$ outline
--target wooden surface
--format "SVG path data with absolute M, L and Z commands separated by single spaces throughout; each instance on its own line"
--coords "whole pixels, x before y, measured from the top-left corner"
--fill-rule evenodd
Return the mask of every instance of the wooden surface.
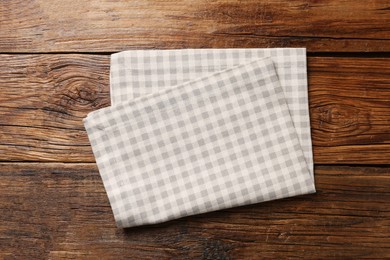
M 330 259 L 390 258 L 390 1 L 315 0 L 203 1 L 123 1 L 95 0 L 87 1 L 7 0 L 0 3 L 0 258 L 7 259 L 156 259 L 236 259 L 285 258 Z M 109 55 L 113 52 L 129 49 L 176 48 L 204 48 L 208 47 L 307 47 L 311 122 L 315 161 L 316 194 L 253 205 L 183 218 L 159 225 L 117 230 L 81 119 L 89 112 L 109 105 Z
M 390 51 L 389 41 L 389 0 L 311 0 L 267 0 L 255 1 L 219 0 L 190 0 L 180 1 L 170 0 L 134 1 L 69 0 L 65 1 L 57 0 L 3 0 L 0 11 L 2 21 L 1 25 L 0 48 L 6 52 L 110 52 L 127 49 L 140 48 L 164 48 L 245 47 L 304 46 L 313 51 L 335 51 L 339 52 L 364 51 Z
M 264 257 L 306 257 L 311 259 L 337 257 L 361 257 L 382 258 L 389 253 L 390 208 L 383 206 L 389 203 L 390 197 L 389 189 L 390 169 L 386 167 L 319 166 L 315 169 L 318 194 L 264 203 L 188 217 L 159 225 L 126 229 L 116 229 L 113 216 L 95 164 L 27 163 L 16 165 L 12 163 L 2 163 L 1 167 L 0 184 L 1 190 L 0 197 L 2 204 L 7 210 L 0 215 L 0 220 L 3 226 L 0 247 L 3 256 L 14 254 L 18 256 L 62 258 L 63 257 L 94 257 L 122 259 L 124 256 L 142 258 L 177 258 L 236 259 Z

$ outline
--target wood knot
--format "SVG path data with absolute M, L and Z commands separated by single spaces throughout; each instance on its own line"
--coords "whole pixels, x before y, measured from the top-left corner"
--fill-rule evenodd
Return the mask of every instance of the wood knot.
M 56 90 L 53 95 L 47 98 L 44 110 L 48 113 L 55 113 L 55 120 L 66 117 L 73 116 L 83 118 L 89 112 L 109 105 L 109 98 L 108 91 L 105 91 L 103 86 L 97 82 L 92 80 L 86 81 L 85 78 L 72 77 L 56 86 Z
M 72 102 L 73 104 L 78 103 L 82 105 L 90 103 L 93 103 L 97 101 L 99 91 L 97 86 L 92 83 L 88 82 L 78 82 L 76 81 L 69 85 L 69 87 L 65 90 L 63 95 L 62 96 L 63 100 L 65 100 L 68 102 Z
M 332 129 L 336 130 L 342 128 L 355 128 L 359 121 L 360 109 L 356 108 L 352 106 L 335 104 L 337 105 L 328 105 L 318 108 L 319 112 L 318 111 L 319 124 L 320 128 Z
M 322 145 L 334 145 L 335 141 L 340 144 L 346 142 L 346 138 L 356 136 L 370 129 L 369 112 L 366 111 L 351 105 L 343 104 L 328 104 L 315 108 L 312 112 L 312 123 L 313 135 L 317 142 L 319 141 Z

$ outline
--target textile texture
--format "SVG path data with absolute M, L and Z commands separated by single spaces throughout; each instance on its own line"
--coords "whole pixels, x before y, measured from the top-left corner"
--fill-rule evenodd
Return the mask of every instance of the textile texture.
M 305 49 L 231 49 L 217 50 L 206 49 L 202 50 L 129 51 L 113 54 L 111 62 L 111 90 L 112 106 L 92 112 L 83 120 L 118 227 L 129 227 L 162 222 L 181 217 L 215 210 L 315 192 L 308 109 Z

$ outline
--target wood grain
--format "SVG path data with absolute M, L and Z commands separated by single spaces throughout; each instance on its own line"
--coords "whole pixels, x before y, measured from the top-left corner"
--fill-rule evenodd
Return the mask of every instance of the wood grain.
M 1 0 L 0 6 L 0 259 L 249 259 L 282 259 L 286 258 L 323 259 L 390 259 L 390 0 L 353 1 L 349 0 L 248 0 L 175 1 L 153 0 L 146 1 L 78 0 Z M 109 54 L 113 52 L 130 49 L 219 48 L 233 48 L 286 47 L 306 47 L 310 56 L 308 60 L 311 125 L 315 162 L 315 173 L 317 193 L 310 195 L 258 204 L 188 217 L 157 225 L 118 230 L 81 121 L 89 112 L 109 105 Z
M 95 164 L 27 163 L 19 164 L 1 163 L 0 171 L 0 257 L 12 256 L 25 259 L 62 258 L 115 259 L 124 257 L 142 259 L 200 259 L 241 259 L 255 256 L 273 258 L 297 257 L 310 259 L 328 258 L 360 258 L 383 259 L 390 256 L 390 168 L 321 166 L 315 168 L 316 178 L 317 194 L 309 195 L 237 208 L 183 218 L 163 224 L 122 230 L 115 227 L 111 209 Z
M 344 58 L 309 58 L 308 74 L 309 78 L 309 94 L 311 121 L 311 125 L 315 162 L 324 164 L 343 163 L 359 163 L 386 164 L 390 163 L 390 59 Z
M 164 1 L 160 0 L 146 1 L 123 1 L 95 0 L 87 1 L 71 0 L 67 1 L 57 0 L 9 0 L 0 2 L 0 52 L 24 52 L 111 52 L 127 49 L 144 48 L 199 48 L 212 47 L 216 48 L 237 47 L 307 47 L 310 52 L 360 52 L 375 52 L 390 51 L 390 18 L 389 1 L 377 0 L 358 1 L 342 0 L 310 1 L 306 0 L 280 1 L 269 0 L 257 1 L 216 0 L 212 1 Z
M 109 55 L 60 54 L 56 55 L 0 55 L 0 139 L 0 161 L 43 161 L 66 162 L 94 162 L 89 142 L 82 124 L 82 119 L 89 112 L 109 105 Z M 310 57 L 308 62 L 310 93 L 310 104 L 312 135 L 314 147 L 315 162 L 322 164 L 354 163 L 361 164 L 389 164 L 390 153 L 390 60 L 385 58 L 356 58 Z

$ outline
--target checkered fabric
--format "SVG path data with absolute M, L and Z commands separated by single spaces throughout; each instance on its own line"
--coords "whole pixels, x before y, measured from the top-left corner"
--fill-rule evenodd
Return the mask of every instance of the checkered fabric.
M 306 63 L 306 48 L 259 48 L 257 49 L 193 49 L 171 50 L 134 50 L 117 53 L 111 56 L 111 74 L 110 78 L 111 96 L 111 101 L 113 105 L 147 94 L 157 91 L 162 88 L 174 86 L 224 69 L 265 57 L 271 57 L 275 65 L 280 83 L 283 89 L 290 112 L 309 170 L 313 176 L 313 160 L 309 113 L 308 102 L 308 93 Z
M 157 223 L 189 215 L 292 196 L 315 192 L 314 182 L 306 163 L 302 149 L 275 68 L 271 59 L 265 58 L 232 67 L 170 87 L 155 89 L 149 94 L 139 96 L 90 113 L 84 122 L 93 150 L 114 214 L 118 227 L 126 227 Z

